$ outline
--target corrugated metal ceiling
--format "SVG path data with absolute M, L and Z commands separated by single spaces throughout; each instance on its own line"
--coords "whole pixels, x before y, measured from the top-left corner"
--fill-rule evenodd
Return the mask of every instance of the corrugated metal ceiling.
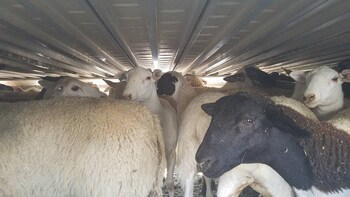
M 281 71 L 280 67 L 295 69 L 306 69 L 326 64 L 334 65 L 350 56 L 350 1 L 345 0 L 199 0 L 5 0 L 0 0 L 0 79 L 34 78 L 45 76 L 67 75 L 83 78 L 100 78 L 111 77 L 117 73 L 138 66 L 149 68 L 160 68 L 165 71 L 174 69 L 184 73 L 194 73 L 198 75 L 223 75 L 235 72 L 239 67 L 255 64 L 267 71 Z

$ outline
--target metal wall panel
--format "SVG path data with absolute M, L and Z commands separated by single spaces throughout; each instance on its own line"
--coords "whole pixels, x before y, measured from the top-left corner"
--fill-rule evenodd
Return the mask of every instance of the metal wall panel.
M 322 65 L 336 65 L 350 56 L 350 1 L 345 0 L 193 0 L 48 0 L 0 0 L 0 79 L 11 79 L 36 78 L 43 76 L 67 75 L 82 78 L 100 78 L 111 77 L 120 72 L 139 66 L 153 69 L 159 68 L 165 71 L 172 70 L 204 76 L 229 74 L 244 66 L 256 65 L 267 71 L 281 71 L 281 67 L 293 69 L 309 69 Z

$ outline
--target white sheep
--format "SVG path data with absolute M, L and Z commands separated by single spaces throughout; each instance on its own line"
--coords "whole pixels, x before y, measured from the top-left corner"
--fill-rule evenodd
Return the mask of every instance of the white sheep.
M 201 109 L 201 105 L 208 102 L 213 102 L 225 95 L 224 93 L 216 92 L 211 92 L 202 94 L 194 98 L 183 113 L 182 120 L 179 126 L 179 134 L 177 152 L 177 168 L 178 172 L 179 180 L 181 184 L 184 189 L 184 194 L 186 197 L 193 196 L 193 190 L 194 178 L 197 172 L 197 170 L 195 158 L 195 154 L 204 136 L 210 122 L 210 116 L 206 115 Z M 209 196 L 213 194 L 211 194 L 210 185 L 208 179 L 206 179 L 207 186 L 207 190 L 206 195 Z
M 176 162 L 176 154 L 175 150 L 176 148 L 178 136 L 178 125 L 176 113 L 175 109 L 169 104 L 169 102 L 158 97 L 156 89 L 156 80 L 160 78 L 161 73 L 159 70 L 154 72 L 144 68 L 138 67 L 133 69 L 132 69 L 125 73 L 127 83 L 123 94 L 124 98 L 139 102 L 143 104 L 149 108 L 153 112 L 157 114 L 160 118 L 161 122 L 161 126 L 163 130 L 165 148 L 167 163 L 167 171 L 166 184 L 169 191 L 169 196 L 174 197 L 174 170 Z
M 61 77 L 54 81 L 44 80 L 40 80 L 38 83 L 45 89 L 41 91 L 42 97 L 42 98 L 46 99 L 59 96 L 72 96 L 93 97 L 106 97 L 107 95 L 99 90 L 97 87 L 92 87 L 92 86 L 77 79 L 70 77 Z
M 15 102 L 24 101 L 35 100 L 39 93 L 37 92 L 25 92 L 7 91 L 0 91 L 0 102 Z
M 321 66 L 317 68 L 306 74 L 304 73 L 298 73 L 299 83 L 305 83 L 305 90 L 303 94 L 304 98 L 304 103 L 315 112 L 319 119 L 323 120 L 327 120 L 344 107 L 344 96 L 341 83 L 350 81 L 350 70 L 344 70 L 340 73 L 326 66 Z M 300 87 L 302 89 L 297 91 L 302 92 L 303 87 Z
M 199 78 L 199 77 L 192 75 L 185 75 L 185 77 L 187 84 L 191 86 L 192 87 L 206 87 L 204 86 L 208 83 L 204 80 Z
M 165 160 L 163 139 L 158 118 L 145 107 L 128 101 L 119 101 L 107 99 L 85 98 L 55 98 L 46 100 L 14 103 L 0 103 L 0 141 L 0 196 L 149 196 L 161 196 L 162 179 L 165 168 Z

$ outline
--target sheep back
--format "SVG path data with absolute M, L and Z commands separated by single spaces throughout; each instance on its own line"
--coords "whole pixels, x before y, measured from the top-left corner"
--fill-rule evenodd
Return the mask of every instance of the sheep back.
M 186 179 L 190 174 L 194 175 L 196 172 L 196 166 L 195 155 L 198 148 L 203 139 L 206 132 L 208 128 L 210 123 L 211 117 L 204 112 L 201 108 L 201 104 L 213 102 L 226 95 L 218 92 L 211 92 L 209 93 L 204 93 L 194 98 L 189 104 L 184 112 L 180 122 L 177 155 L 177 164 L 178 173 L 181 184 L 184 184 Z
M 161 195 L 162 178 L 165 167 L 164 145 L 159 121 L 147 108 L 131 102 L 88 98 L 59 98 L 47 100 L 13 103 L 0 103 L 0 164 L 0 196 L 6 195 L 15 196 L 147 196 L 151 191 L 157 195 Z

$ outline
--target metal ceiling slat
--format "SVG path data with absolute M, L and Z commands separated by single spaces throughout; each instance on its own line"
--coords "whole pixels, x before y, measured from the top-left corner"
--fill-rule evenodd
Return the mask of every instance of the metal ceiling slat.
M 90 9 L 92 10 L 95 15 L 99 20 L 101 24 L 105 29 L 108 33 L 115 44 L 116 45 L 120 48 L 123 53 L 123 54 L 134 67 L 141 66 L 140 62 L 139 61 L 132 51 L 130 46 L 129 45 L 123 37 L 121 31 L 118 26 L 118 24 L 109 13 L 108 9 L 107 9 L 105 4 L 101 1 L 97 0 L 85 0 Z
M 151 49 L 152 58 L 153 62 L 153 66 L 158 69 L 158 53 L 159 49 L 158 42 L 158 37 L 157 18 L 157 7 L 156 0 L 144 0 L 143 5 L 144 5 L 145 13 L 145 19 L 147 30 L 150 45 Z
M 236 65 L 243 66 L 250 65 L 259 63 L 260 62 L 272 57 L 277 56 L 281 53 L 288 49 L 284 48 L 282 51 L 277 45 L 276 48 L 267 52 L 259 54 L 256 56 L 252 58 L 249 58 L 243 61 L 241 61 Z M 322 27 L 317 27 L 305 32 L 305 34 L 301 35 L 298 36 L 300 37 L 294 37 L 294 39 L 288 40 L 291 42 L 295 41 L 297 38 L 301 39 L 302 37 L 310 35 L 316 32 L 321 30 L 326 27 L 330 27 L 330 26 L 335 24 L 335 23 L 339 22 L 338 18 L 339 19 L 343 20 L 350 19 L 350 13 L 348 13 L 344 15 L 334 19 L 325 23 L 324 23 Z M 284 41 L 286 42 L 283 43 L 279 45 L 287 45 L 288 47 L 288 41 Z M 302 44 L 306 45 L 307 40 Z
M 21 47 L 22 48 L 27 49 L 31 51 L 36 52 L 43 54 L 43 55 L 64 63 L 66 64 L 73 65 L 82 72 L 84 73 L 88 71 L 92 74 L 103 77 L 104 76 L 105 76 L 104 72 L 98 71 L 100 70 L 92 69 L 91 67 L 76 60 L 68 57 L 56 51 L 54 51 L 48 48 L 46 48 L 33 41 L 33 39 L 29 39 L 22 36 L 22 37 L 18 36 L 13 32 L 0 30 L 0 40 L 3 40 L 10 43 Z
M 215 4 L 207 5 L 210 0 L 199 0 L 194 11 L 189 18 L 190 18 L 190 20 L 187 25 L 184 31 L 184 35 L 181 40 L 179 45 L 176 51 L 175 56 L 170 66 L 170 70 L 175 70 L 176 67 L 180 61 L 181 58 L 185 52 L 186 48 L 191 47 L 188 45 L 193 45 L 194 40 L 195 40 L 193 35 L 197 33 L 198 34 L 203 27 L 204 23 L 199 21 L 204 21 L 203 16 L 205 12 L 205 10 L 209 9 L 210 10 L 214 5 Z M 188 44 L 188 43 L 192 43 L 193 44 Z M 212 11 L 207 11 L 210 12 Z
M 30 58 L 39 62 L 45 63 L 50 65 L 51 67 L 55 67 L 64 69 L 69 70 L 75 72 L 84 74 L 84 76 L 89 77 L 91 77 L 90 73 L 85 70 L 66 64 L 63 63 L 50 58 L 50 59 L 45 58 L 33 53 L 34 52 L 27 51 L 24 49 L 19 48 L 14 45 L 5 43 L 4 42 L 0 42 L 0 50 L 2 50 L 10 52 L 21 56 Z
M 28 72 L 36 70 L 44 72 L 47 70 L 39 68 L 38 68 L 32 65 L 26 64 L 28 63 L 23 63 L 16 61 L 0 56 L 0 63 L 3 64 L 8 65 L 14 68 L 18 68 L 22 70 L 27 70 Z
M 20 2 L 28 8 L 37 11 L 37 10 L 41 12 L 50 18 L 55 24 L 56 25 L 60 27 L 67 33 L 74 36 L 75 39 L 79 40 L 86 45 L 97 54 L 105 58 L 117 68 L 117 69 L 122 70 L 126 70 L 126 68 L 119 62 L 112 57 L 105 51 L 99 47 L 99 45 L 89 38 L 82 32 L 77 28 L 62 15 L 53 7 L 52 8 L 53 4 L 46 0 L 40 1 L 35 0 L 30 1 L 26 0 L 20 0 Z M 116 70 L 104 65 L 99 65 L 101 68 L 107 71 L 114 73 L 116 72 Z
M 103 70 L 106 74 L 113 75 L 117 72 L 113 69 L 109 68 L 105 65 L 85 55 L 71 47 L 59 40 L 46 33 L 34 26 L 29 23 L 18 17 L 13 13 L 9 12 L 5 9 L 0 8 L 1 17 L 5 20 L 7 24 L 9 24 L 13 25 L 17 28 L 37 38 L 37 39 L 56 47 L 63 51 L 64 51 L 68 54 L 70 54 L 85 62 L 89 64 L 95 64 L 95 65 L 100 67 L 101 69 L 105 68 L 108 70 Z
M 320 1 L 314 2 L 309 6 L 307 6 L 303 9 L 299 11 L 300 7 L 298 5 L 300 3 L 304 5 L 305 1 L 293 1 L 293 3 L 299 3 L 295 4 L 289 5 L 287 9 L 279 13 L 280 16 L 277 16 L 267 22 L 267 24 L 262 27 L 260 31 L 264 36 L 260 39 L 254 42 L 249 42 L 249 40 L 257 39 L 255 36 L 253 39 L 247 38 L 248 45 L 246 42 L 242 42 L 237 45 L 220 56 L 215 60 L 204 66 L 209 69 L 205 70 L 210 72 L 208 73 L 212 73 L 216 70 L 223 68 L 225 63 L 244 54 L 251 53 L 260 49 L 263 45 L 270 44 L 267 46 L 271 46 L 278 36 L 282 40 L 281 36 L 287 37 L 291 37 L 293 36 L 288 34 L 288 30 L 292 28 L 296 25 L 301 21 L 300 18 L 305 19 L 312 16 L 312 14 L 316 14 L 326 8 L 326 7 L 336 3 L 338 0 L 331 1 L 327 1 L 324 0 Z M 263 31 L 270 25 L 268 24 L 277 25 L 270 31 Z M 222 65 L 212 69 L 209 67 L 218 63 L 221 60 Z M 264 52 L 264 49 L 259 50 Z M 203 71 L 199 73 L 204 74 Z M 256 35 L 254 33 L 252 36 Z M 292 17 L 289 16 L 292 15 Z
M 282 61 L 278 63 L 277 62 L 278 66 L 274 66 L 276 65 L 272 63 L 268 66 L 267 70 L 275 70 L 280 68 L 281 67 L 286 66 L 290 66 L 303 64 L 306 62 L 312 62 L 320 58 L 327 60 L 337 59 L 339 55 L 340 56 L 349 55 L 350 50 L 348 46 L 349 46 L 350 42 L 349 42 L 339 45 L 335 47 L 325 49 L 317 51 L 317 57 L 313 54 L 305 54 L 305 56 L 304 57 L 294 58 L 286 61 Z
M 205 49 L 203 51 L 200 55 L 195 58 L 195 60 L 190 63 L 183 71 L 183 73 L 186 73 L 194 68 L 194 66 L 202 64 L 204 61 L 210 57 L 217 51 L 233 37 L 238 33 L 248 24 L 260 14 L 271 2 L 270 0 L 260 0 L 250 13 L 248 12 L 244 9 L 241 11 L 243 17 L 238 16 L 241 20 L 240 19 L 238 23 L 235 22 L 238 22 L 234 20 L 229 24 L 228 24 L 220 34 L 216 36 L 215 40 L 211 42 L 211 44 Z M 249 13 L 248 16 L 244 14 Z
M 271 38 L 269 43 L 266 41 L 261 44 L 257 43 L 257 47 L 253 48 L 249 48 L 249 51 L 244 51 L 240 54 L 236 56 L 219 68 L 220 69 L 224 67 L 225 65 L 229 65 L 236 64 L 237 67 L 240 67 L 246 65 L 258 63 L 264 59 L 268 56 L 273 57 L 273 56 L 282 52 L 280 46 L 287 46 L 291 43 L 293 44 L 296 40 L 315 33 L 327 27 L 328 29 L 332 25 L 336 24 L 338 22 L 346 20 L 349 16 L 349 13 L 338 17 L 334 19 L 334 18 L 329 21 L 325 21 L 321 26 L 316 26 L 310 29 L 301 29 L 304 31 L 300 34 L 298 34 L 297 29 L 292 29 L 294 30 L 294 34 L 290 31 L 286 31 L 286 33 L 278 35 L 274 38 Z M 305 44 L 309 40 L 305 40 Z M 231 70 L 234 71 L 235 69 Z M 213 69 L 216 70 L 218 69 Z M 215 71 L 210 71 L 213 72 Z
M 189 52 L 194 43 L 205 25 L 207 22 L 208 18 L 209 18 L 216 7 L 219 0 L 207 0 L 207 2 L 204 6 L 202 10 L 198 9 L 196 10 L 201 12 L 200 13 L 200 14 L 193 30 L 190 34 L 189 38 L 186 42 L 186 44 L 183 49 L 179 49 L 179 51 L 175 59 L 175 63 L 173 70 L 176 70 L 179 63 Z
M 274 58 L 270 61 L 267 59 L 265 63 L 261 64 L 258 65 L 261 66 L 268 66 L 272 68 L 274 64 L 277 64 L 281 62 L 288 62 L 292 60 L 297 60 L 304 57 L 308 55 L 319 56 L 321 52 L 326 51 L 328 51 L 328 53 L 332 53 L 337 50 L 338 47 L 342 48 L 342 45 L 343 47 L 345 42 L 347 47 L 350 43 L 343 41 L 346 40 L 350 40 L 350 31 L 346 31 L 348 32 L 344 32 L 339 35 L 335 35 L 325 39 L 317 43 L 293 50 L 291 50 L 285 53 L 281 54 L 278 58 Z M 299 55 L 302 54 L 302 56 Z
M 244 51 L 248 48 L 255 48 L 255 46 L 259 46 L 263 39 L 266 43 L 276 35 L 281 34 L 289 23 L 295 19 L 298 15 L 302 15 L 298 11 L 305 6 L 305 1 L 292 1 L 288 7 L 282 12 L 277 13 L 271 20 L 267 21 L 257 29 L 256 29 L 250 34 L 242 39 L 237 43 L 233 47 L 214 59 L 202 65 L 201 64 L 201 68 L 196 68 L 196 72 L 198 75 L 202 75 L 206 73 L 206 72 L 213 73 L 217 70 L 222 68 L 224 64 L 230 60 Z M 315 7 L 314 3 L 313 5 L 308 7 L 301 11 L 303 14 L 306 10 L 310 10 L 310 7 Z M 297 11 L 297 15 L 293 17 L 288 16 L 295 14 Z

